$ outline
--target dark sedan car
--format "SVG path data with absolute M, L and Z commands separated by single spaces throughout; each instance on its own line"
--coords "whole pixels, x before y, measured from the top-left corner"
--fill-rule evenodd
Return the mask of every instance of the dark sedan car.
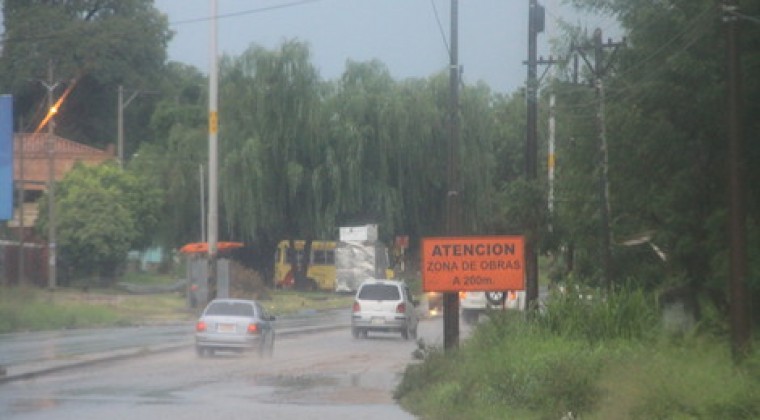
M 266 355 L 271 356 L 273 352 L 275 339 L 274 316 L 270 316 L 258 302 L 252 300 L 234 299 L 215 299 L 208 304 L 197 323 L 195 336 L 196 350 L 199 356 L 213 355 L 216 350 L 229 351 L 257 351 L 260 356 Z

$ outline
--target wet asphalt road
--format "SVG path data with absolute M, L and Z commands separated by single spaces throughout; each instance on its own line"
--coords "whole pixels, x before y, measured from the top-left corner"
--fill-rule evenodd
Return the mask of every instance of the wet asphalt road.
M 398 334 L 375 334 L 366 339 L 352 339 L 348 325 L 348 311 L 338 311 L 327 317 L 346 325 L 308 333 L 295 333 L 278 335 L 274 357 L 263 360 L 252 354 L 223 353 L 211 358 L 197 358 L 190 341 L 172 350 L 142 355 L 0 384 L 0 419 L 163 419 L 168 418 L 201 419 L 295 418 L 302 419 L 413 419 L 392 400 L 392 393 L 407 365 L 414 362 L 411 355 L 418 345 L 412 340 L 403 340 Z M 186 337 L 187 326 L 142 327 L 153 332 L 141 334 L 148 340 L 159 338 L 184 340 L 192 337 L 192 325 Z M 420 337 L 428 343 L 441 345 L 443 332 L 441 318 L 434 318 L 420 322 Z M 61 347 L 74 351 L 85 342 L 123 341 L 127 338 L 110 338 L 120 331 L 104 330 L 100 339 L 74 334 L 69 335 L 70 345 Z M 284 318 L 277 323 L 287 324 Z
M 153 348 L 157 346 L 175 346 L 192 343 L 194 330 L 194 322 L 182 322 L 168 325 L 160 325 L 96 329 L 69 330 L 0 334 L 0 366 L 12 366 L 20 364 L 31 364 L 44 362 L 54 359 L 73 358 L 82 355 L 104 352 L 111 352 L 126 349 Z M 277 321 L 278 328 L 283 332 L 323 326 L 350 325 L 350 312 L 346 310 L 334 310 L 332 311 L 305 311 L 294 315 L 279 317 Z

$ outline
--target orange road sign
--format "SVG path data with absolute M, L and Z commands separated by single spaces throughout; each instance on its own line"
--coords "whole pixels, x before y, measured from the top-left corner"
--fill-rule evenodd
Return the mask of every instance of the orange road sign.
M 422 239 L 422 269 L 423 291 L 428 292 L 488 291 L 525 290 L 524 236 L 487 236 L 485 237 L 439 237 Z

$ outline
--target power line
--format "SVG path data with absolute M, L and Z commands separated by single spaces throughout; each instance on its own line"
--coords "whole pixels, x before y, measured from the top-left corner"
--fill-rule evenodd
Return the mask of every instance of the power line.
M 451 55 L 451 51 L 443 28 L 437 8 L 435 4 L 435 0 L 430 0 L 430 1 L 439 30 L 443 42 L 450 59 Z
M 748 15 L 743 14 L 738 12 L 734 9 L 729 8 L 724 6 L 723 11 L 727 14 L 729 14 L 739 18 L 742 19 L 758 24 L 760 24 L 760 17 L 756 17 Z
M 697 15 L 694 17 L 691 23 L 686 26 L 683 30 L 664 43 L 647 57 L 638 61 L 636 65 L 629 68 L 620 75 L 625 75 L 625 73 L 633 71 L 644 66 L 654 59 L 663 51 L 673 43 L 684 36 L 691 31 L 695 29 L 702 24 L 701 19 L 708 15 L 708 11 L 714 10 L 712 6 L 708 6 Z M 693 42 L 692 43 L 675 52 L 680 52 L 691 46 Z M 701 27 L 703 33 L 707 31 L 705 27 Z
M 222 19 L 231 18 L 254 14 L 267 12 L 275 10 L 300 6 L 312 3 L 316 3 L 325 0 L 299 0 L 293 2 L 234 12 L 217 15 L 217 19 Z M 44 41 L 56 39 L 64 35 L 81 30 L 81 28 L 75 27 L 70 27 L 64 29 L 28 36 L 12 36 L 8 38 L 0 39 L 0 44 L 4 44 L 10 41 L 15 42 Z M 169 26 L 174 26 L 209 21 L 214 18 L 211 16 L 204 16 L 204 17 L 181 20 L 169 23 Z
M 667 57 L 672 57 L 688 49 L 710 32 L 710 28 L 701 25 L 702 20 L 713 7 L 707 7 L 694 18 L 686 28 L 675 35 L 646 57 L 640 60 L 634 65 L 625 69 L 621 72 L 615 75 L 615 80 L 621 81 L 625 81 L 625 77 L 629 75 L 660 56 L 666 48 L 692 31 L 699 28 L 699 32 L 694 32 L 695 36 L 686 43 L 671 52 Z M 632 92 L 644 82 L 660 73 L 667 70 L 667 66 L 657 66 L 654 70 L 646 74 L 636 83 L 630 84 L 623 88 L 610 90 L 610 98 L 620 99 L 624 98 L 629 100 L 641 93 Z M 595 106 L 596 101 L 590 101 L 583 103 L 579 103 L 571 106 L 576 109 Z M 569 108 L 560 104 L 559 108 Z M 624 96 L 627 92 L 631 92 L 629 96 Z
M 323 1 L 324 0 L 298 0 L 300 1 L 295 1 L 278 5 L 268 6 L 252 9 L 222 14 L 217 14 L 216 19 L 222 19 L 231 18 L 266 12 L 281 9 L 290 8 Z M 196 18 L 172 22 L 169 24 L 172 26 L 194 23 L 209 21 L 215 18 L 212 16 L 208 16 L 206 17 Z

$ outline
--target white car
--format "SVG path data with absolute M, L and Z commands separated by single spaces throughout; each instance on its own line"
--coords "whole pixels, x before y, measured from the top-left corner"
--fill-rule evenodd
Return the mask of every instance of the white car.
M 417 302 L 412 297 L 407 285 L 403 281 L 370 279 L 363 282 L 358 288 L 352 310 L 352 334 L 354 338 L 366 338 L 369 332 L 398 332 L 405 339 L 416 338 L 419 319 L 416 310 Z
M 215 351 L 237 351 L 256 350 L 260 356 L 271 356 L 274 348 L 275 334 L 274 323 L 275 317 L 268 314 L 262 305 L 253 300 L 231 299 L 215 299 L 208 304 L 197 323 L 195 336 L 196 350 L 199 356 L 213 355 Z
M 473 292 L 463 291 L 459 293 L 461 315 L 464 322 L 470 324 L 476 324 L 481 314 L 490 309 L 517 309 L 522 310 L 525 306 L 525 291 L 509 291 Z

